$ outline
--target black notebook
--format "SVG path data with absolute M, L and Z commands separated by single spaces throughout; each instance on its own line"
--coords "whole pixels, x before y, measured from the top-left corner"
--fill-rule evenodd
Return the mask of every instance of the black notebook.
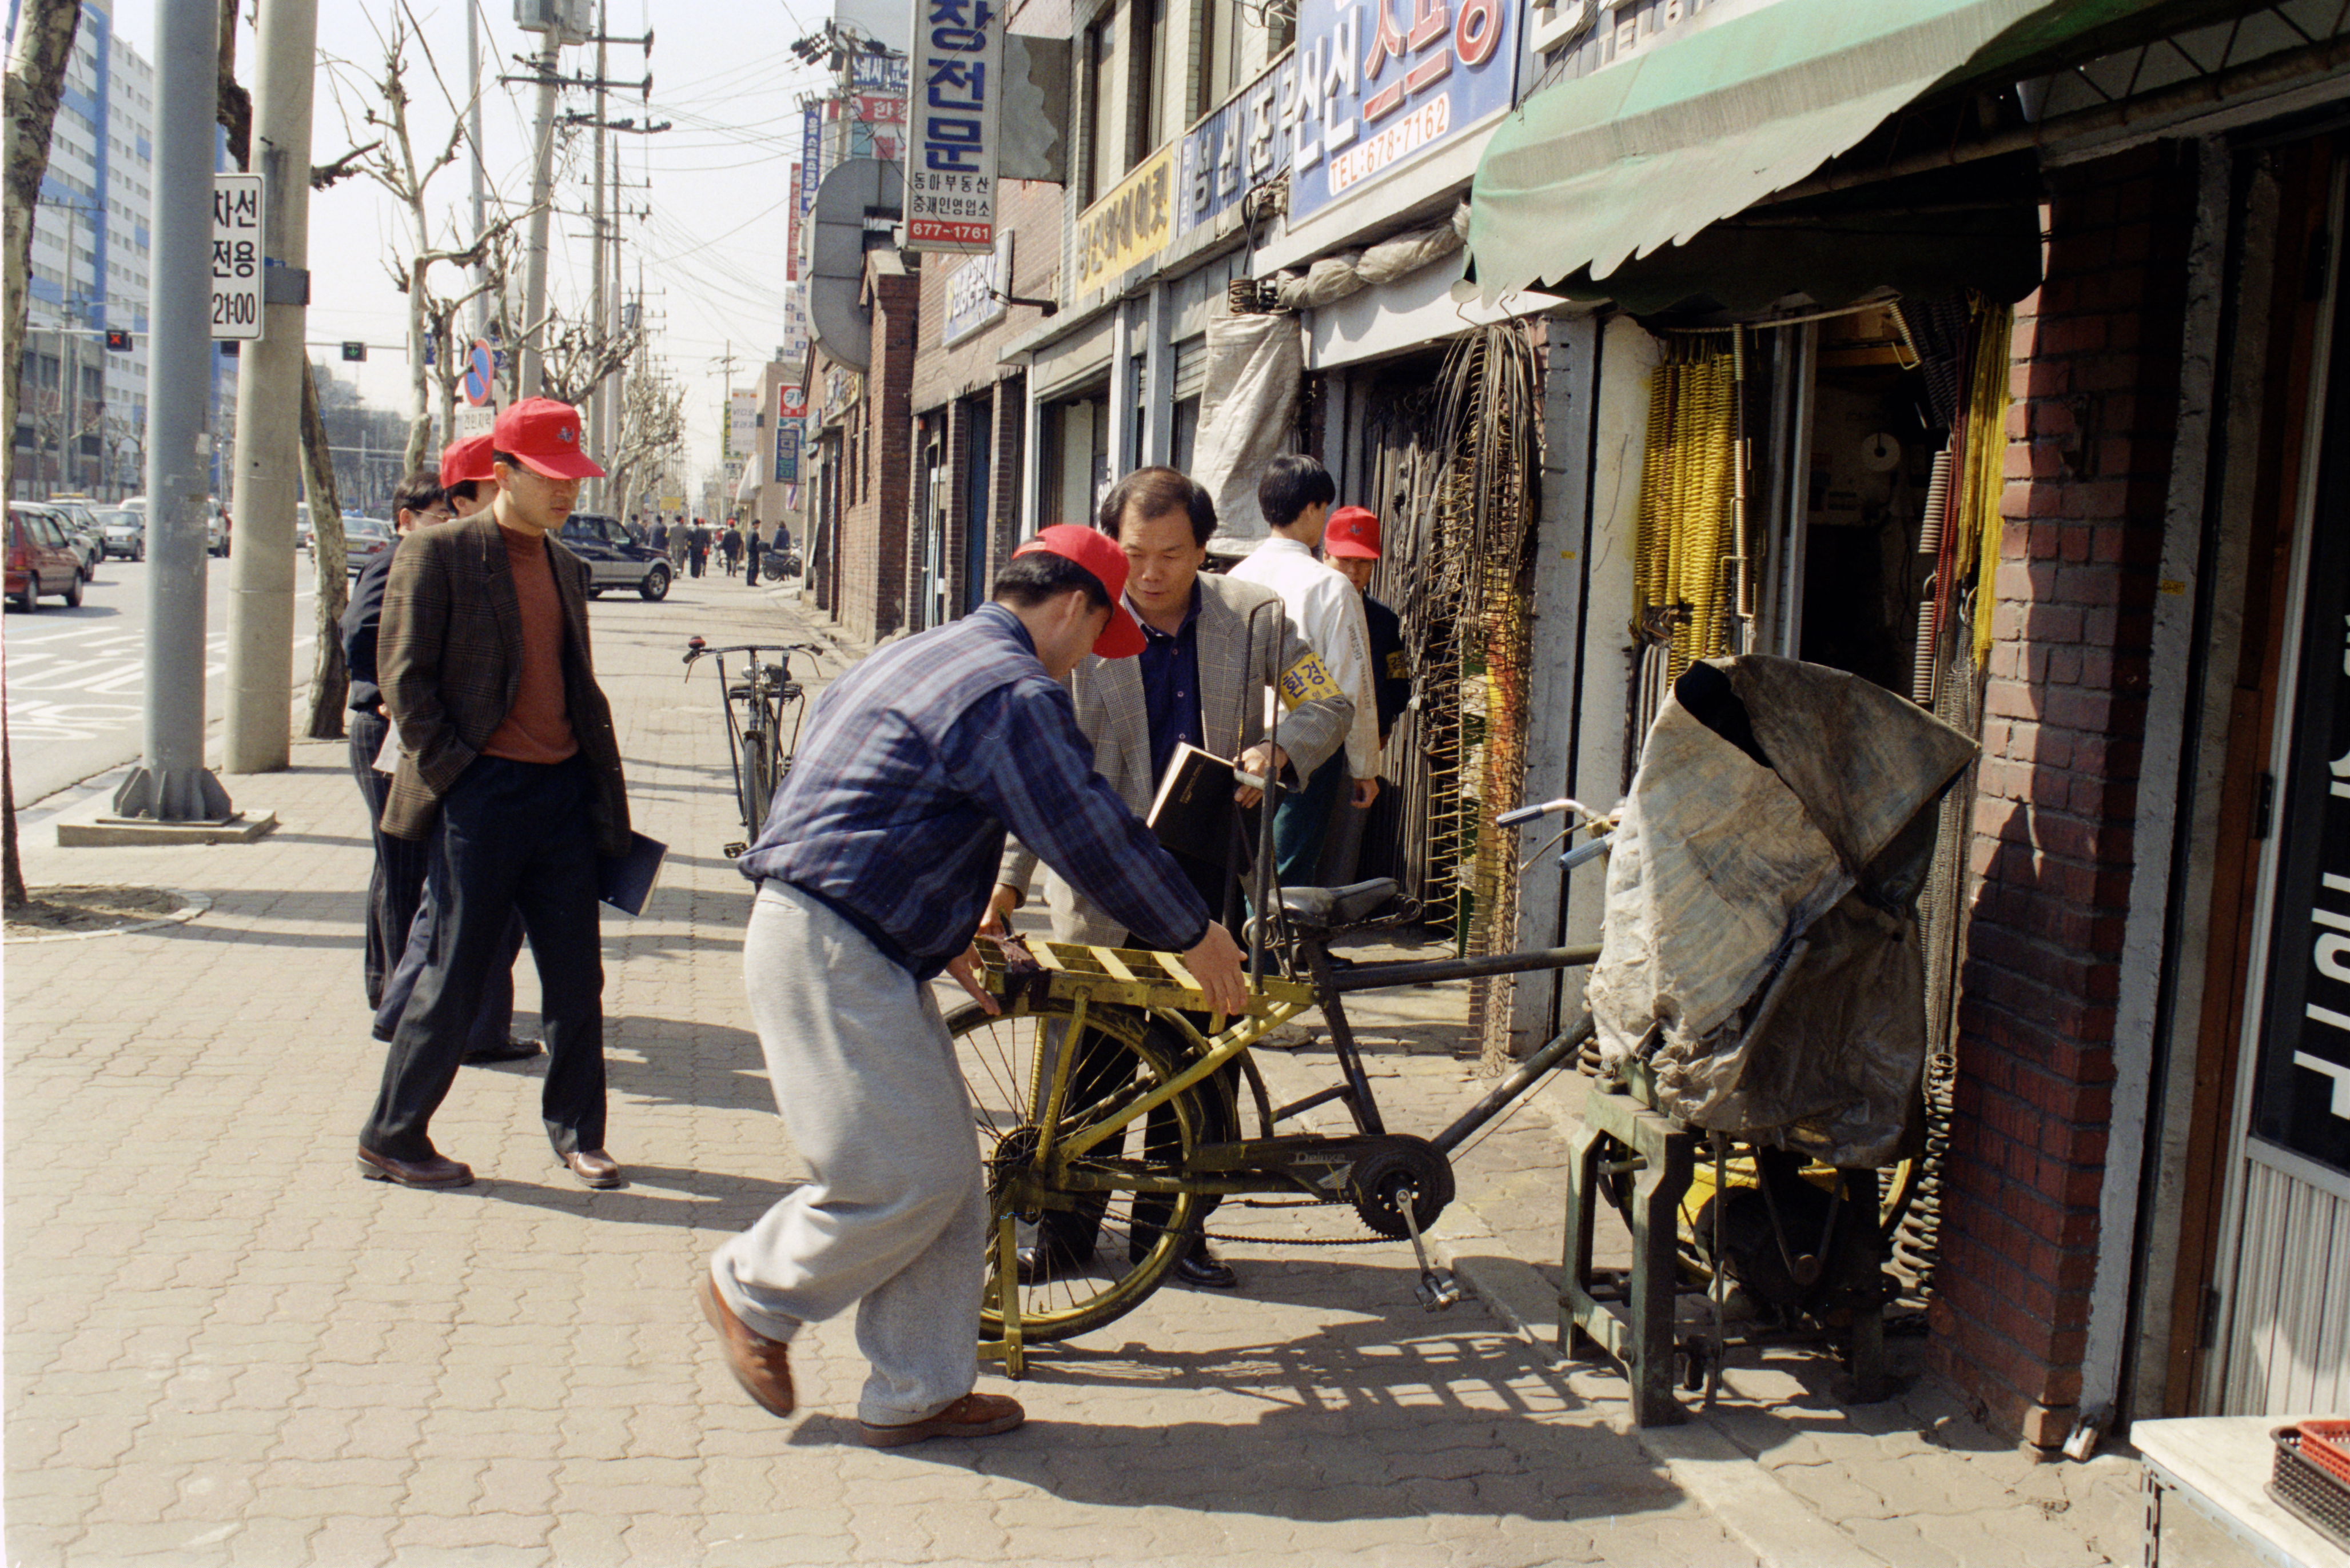
M 1188 743 L 1180 743 L 1170 760 L 1146 820 L 1165 847 L 1221 866 L 1228 856 L 1232 822 L 1239 809 L 1232 797 L 1239 785 L 1235 763 Z
M 598 891 L 599 899 L 631 916 L 641 915 L 655 887 L 667 846 L 639 833 L 631 833 L 629 848 L 623 856 L 598 857 Z

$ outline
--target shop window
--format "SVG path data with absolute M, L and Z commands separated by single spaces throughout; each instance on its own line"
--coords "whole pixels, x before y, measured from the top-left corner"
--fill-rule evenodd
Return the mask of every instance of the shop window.
M 1201 401 L 1199 395 L 1178 400 L 1173 408 L 1170 434 L 1170 465 L 1189 473 L 1195 455 Z

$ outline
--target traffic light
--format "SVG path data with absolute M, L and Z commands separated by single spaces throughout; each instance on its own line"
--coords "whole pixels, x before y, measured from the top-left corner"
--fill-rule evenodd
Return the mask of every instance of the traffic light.
M 107 350 L 112 352 L 130 352 L 133 347 L 132 335 L 128 329 L 109 328 L 104 331 L 104 346 Z
M 346 340 L 341 343 L 341 359 L 346 362 L 365 362 L 368 358 L 368 345 L 362 341 Z

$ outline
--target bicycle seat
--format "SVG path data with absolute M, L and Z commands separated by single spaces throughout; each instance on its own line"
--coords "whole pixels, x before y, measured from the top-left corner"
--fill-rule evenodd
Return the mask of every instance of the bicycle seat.
M 1365 919 L 1395 898 L 1400 889 L 1395 878 L 1381 877 L 1337 888 L 1284 888 L 1279 898 L 1285 916 L 1296 925 L 1326 930 Z

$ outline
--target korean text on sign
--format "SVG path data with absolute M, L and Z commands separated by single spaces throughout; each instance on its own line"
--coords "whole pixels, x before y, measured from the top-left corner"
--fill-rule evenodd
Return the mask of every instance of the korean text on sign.
M 263 323 L 263 177 L 256 174 L 215 174 L 211 275 L 211 337 L 216 339 L 260 339 Z
M 998 109 L 1002 82 L 1002 19 L 990 0 L 917 0 L 912 59 L 907 88 L 906 232 L 909 249 L 983 252 L 994 246 Z

